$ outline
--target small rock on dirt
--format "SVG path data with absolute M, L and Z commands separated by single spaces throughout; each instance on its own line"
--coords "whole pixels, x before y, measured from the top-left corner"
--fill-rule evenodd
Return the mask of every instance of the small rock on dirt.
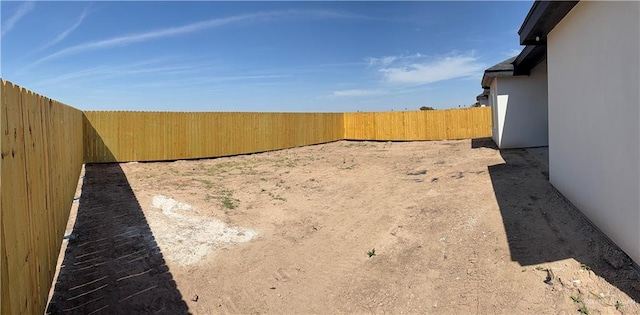
M 406 175 L 414 176 L 419 175 L 423 175 L 427 174 L 427 170 L 417 170 L 415 171 L 406 173 L 408 174 Z
M 614 268 L 616 269 L 620 269 L 621 268 L 627 264 L 627 259 L 628 259 L 624 253 L 618 250 L 612 249 L 611 249 L 603 257 L 606 262 Z
M 551 269 L 547 269 L 545 270 L 547 273 L 547 278 L 543 282 L 549 285 L 554 285 L 555 283 L 556 277 L 554 273 Z

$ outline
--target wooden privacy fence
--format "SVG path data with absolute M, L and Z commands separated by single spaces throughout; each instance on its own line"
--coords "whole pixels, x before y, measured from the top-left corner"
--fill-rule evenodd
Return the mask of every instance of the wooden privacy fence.
M 490 108 L 382 113 L 185 113 L 131 112 L 83 112 L 1 80 L 0 139 L 1 154 L 0 165 L 0 270 L 0 314 L 43 314 L 58 255 L 81 168 L 83 163 L 166 160 L 213 157 L 268 151 L 346 139 L 357 140 L 434 140 L 486 137 L 491 135 Z
M 335 141 L 343 139 L 343 115 L 339 113 L 180 113 L 155 112 L 85 112 L 85 158 L 87 162 L 110 162 L 168 160 L 213 157 L 259 152 Z
M 87 162 L 114 162 L 168 160 L 213 157 L 268 151 L 346 139 L 353 140 L 383 140 L 387 141 L 463 139 L 491 136 L 491 120 L 490 107 L 480 108 L 424 111 L 358 113 L 184 113 L 162 112 L 85 112 L 85 158 Z
M 393 141 L 422 140 L 443 140 L 487 137 L 491 136 L 491 112 L 490 107 L 460 109 L 394 112 L 344 113 L 344 139 L 353 140 L 386 140 Z
M 58 255 L 83 162 L 83 136 L 82 129 L 83 115 L 81 111 L 36 94 L 5 81 L 1 81 L 1 113 L 0 128 L 1 132 L 0 189 L 0 243 L 1 289 L 0 314 L 42 314 L 46 305 L 48 293 L 54 274 Z

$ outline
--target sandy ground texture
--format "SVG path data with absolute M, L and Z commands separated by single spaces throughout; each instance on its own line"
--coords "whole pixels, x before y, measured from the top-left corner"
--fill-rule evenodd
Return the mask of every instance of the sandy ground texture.
M 164 314 L 270 313 L 291 314 L 311 313 L 558 314 L 640 314 L 640 283 L 628 257 L 618 251 L 548 184 L 546 167 L 523 150 L 497 151 L 489 139 L 428 142 L 338 142 L 257 154 L 202 160 L 148 163 L 87 165 L 75 220 L 48 311 L 52 313 L 77 314 L 153 313 Z

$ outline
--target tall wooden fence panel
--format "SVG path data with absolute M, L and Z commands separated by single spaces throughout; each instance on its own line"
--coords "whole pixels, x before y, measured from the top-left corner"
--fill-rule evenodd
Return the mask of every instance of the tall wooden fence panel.
M 387 141 L 434 140 L 443 140 L 477 138 L 491 136 L 491 111 L 490 107 L 443 110 L 411 111 L 395 112 L 344 113 L 344 139 L 353 140 L 383 140 Z
M 153 112 L 85 112 L 85 156 L 87 162 L 111 162 L 168 160 L 225 156 L 238 154 L 259 152 L 329 142 L 343 139 L 343 114 L 339 113 L 215 113 L 209 112 L 197 113 Z
M 55 271 L 57 259 L 83 161 L 83 136 L 82 132 L 83 112 L 36 94 L 6 81 L 1 81 L 1 95 L 0 143 L 1 151 L 0 170 L 0 237 L 1 293 L 0 314 L 43 314 L 46 305 L 48 293 Z

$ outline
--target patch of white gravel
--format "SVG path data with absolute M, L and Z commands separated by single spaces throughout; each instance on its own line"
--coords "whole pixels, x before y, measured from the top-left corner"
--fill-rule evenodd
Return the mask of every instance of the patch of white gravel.
M 167 197 L 162 195 L 155 195 L 152 200 L 152 206 L 155 208 L 161 209 L 164 214 L 170 217 L 182 217 L 175 211 L 191 211 L 194 209 L 191 205 L 179 202 L 172 198 Z
M 174 199 L 161 195 L 155 195 L 152 200 L 152 213 L 148 220 L 157 242 L 166 260 L 185 266 L 193 265 L 203 260 L 215 249 L 229 246 L 237 243 L 248 242 L 258 234 L 256 231 L 239 227 L 230 227 L 225 223 L 216 219 L 193 215 L 194 207 L 188 204 L 179 202 Z

